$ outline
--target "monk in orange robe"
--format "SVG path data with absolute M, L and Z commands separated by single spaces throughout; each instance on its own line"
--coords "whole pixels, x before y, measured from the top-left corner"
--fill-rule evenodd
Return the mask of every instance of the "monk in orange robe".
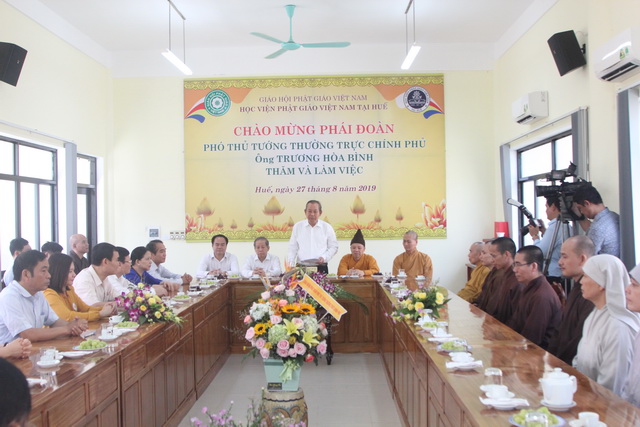
M 371 256 L 364 253 L 365 249 L 365 241 L 361 230 L 358 229 L 351 241 L 350 246 L 351 254 L 345 255 L 341 260 L 338 269 L 338 275 L 345 275 L 354 276 L 356 275 L 360 277 L 369 276 L 380 272 L 380 270 L 375 259 Z
M 404 270 L 407 276 L 406 284 L 409 289 L 416 291 L 417 287 L 416 276 L 424 276 L 426 285 L 431 284 L 433 273 L 433 268 L 431 259 L 428 255 L 417 250 L 418 238 L 416 231 L 410 230 L 403 236 L 403 246 L 406 251 L 395 258 L 393 264 L 393 275 L 397 276 L 400 269 Z
M 468 257 L 470 263 L 476 266 L 472 272 L 471 275 L 464 288 L 459 291 L 457 295 L 470 303 L 474 302 L 476 298 L 480 295 L 485 280 L 491 269 L 490 267 L 486 266 L 482 260 L 482 251 L 484 246 L 482 242 L 475 242 L 470 246 Z M 493 264 L 493 258 L 489 256 L 492 262 Z

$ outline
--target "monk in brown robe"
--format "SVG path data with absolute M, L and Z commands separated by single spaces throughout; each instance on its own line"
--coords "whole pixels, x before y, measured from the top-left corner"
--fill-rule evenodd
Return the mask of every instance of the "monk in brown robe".
M 558 263 L 564 277 L 573 278 L 574 284 L 568 295 L 566 304 L 563 310 L 561 320 L 556 332 L 552 337 L 549 345 L 548 351 L 567 363 L 571 364 L 577 352 L 577 347 L 582 337 L 583 325 L 586 318 L 594 309 L 593 303 L 583 298 L 580 281 L 583 275 L 582 267 L 589 258 L 595 255 L 595 244 L 586 236 L 579 235 L 567 239 L 561 246 L 560 258 Z
M 400 269 L 404 270 L 407 276 L 406 284 L 409 289 L 416 290 L 417 288 L 416 276 L 424 276 L 426 284 L 431 284 L 433 273 L 433 268 L 431 259 L 428 255 L 417 250 L 418 238 L 416 231 L 410 230 L 403 235 L 403 245 L 405 252 L 399 255 L 394 259 L 392 273 L 396 277 Z
M 495 273 L 488 276 L 478 301 L 478 307 L 501 322 L 506 324 L 510 319 L 517 304 L 522 286 L 518 282 L 513 271 L 513 262 L 515 254 L 515 244 L 512 239 L 505 237 L 500 237 L 495 239 L 491 242 L 489 251 L 495 262 Z
M 360 277 L 369 276 L 380 272 L 380 270 L 375 259 L 371 256 L 364 253 L 365 249 L 365 242 L 362 231 L 358 229 L 351 241 L 350 246 L 351 254 L 345 255 L 341 260 L 338 269 L 338 275 L 347 275 L 351 276 L 356 275 Z
M 465 285 L 465 287 L 459 291 L 457 295 L 462 298 L 471 303 L 479 296 L 486 278 L 490 271 L 489 267 L 485 266 L 481 259 L 483 246 L 484 246 L 482 242 L 475 242 L 470 246 L 468 257 L 470 263 L 477 266 L 473 270 L 469 279 Z
M 559 298 L 543 274 L 544 256 L 542 250 L 535 245 L 521 247 L 516 254 L 514 264 L 514 271 L 517 281 L 524 286 L 517 305 L 513 314 L 507 325 L 535 344 L 543 348 L 547 348 L 551 337 L 555 332 L 560 320 L 562 307 Z

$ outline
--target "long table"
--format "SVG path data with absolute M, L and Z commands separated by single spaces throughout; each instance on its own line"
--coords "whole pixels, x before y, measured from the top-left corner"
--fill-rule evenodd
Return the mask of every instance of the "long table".
M 214 378 L 231 353 L 244 353 L 245 340 L 231 331 L 243 329 L 240 313 L 263 287 L 254 281 L 232 281 L 182 306 L 179 311 L 185 321 L 182 327 L 168 324 L 144 325 L 135 332 L 119 338 L 115 346 L 94 356 L 70 361 L 66 358 L 57 369 L 40 369 L 34 364 L 39 347 L 54 345 L 61 351 L 68 350 L 80 342 L 81 338 L 69 338 L 34 344 L 33 357 L 15 362 L 28 377 L 46 377 L 49 387 L 32 389 L 33 406 L 31 421 L 38 426 L 68 426 L 72 425 L 125 426 L 177 425 Z M 383 360 L 389 386 L 406 426 L 484 426 L 509 425 L 508 419 L 515 411 L 504 412 L 486 408 L 479 400 L 479 387 L 485 380 L 481 369 L 470 371 L 448 371 L 445 366 L 448 356 L 437 351 L 436 345 L 427 341 L 428 335 L 407 322 L 395 322 L 389 317 L 395 298 L 373 279 L 338 281 L 350 292 L 358 296 L 366 309 L 352 301 L 340 301 L 349 311 L 333 331 L 333 348 L 336 353 L 353 352 L 379 352 Z M 640 425 L 640 411 L 486 314 L 454 295 L 444 315 L 449 320 L 450 333 L 467 340 L 475 357 L 483 361 L 485 367 L 493 366 L 502 369 L 505 383 L 517 396 L 527 398 L 532 406 L 536 408 L 543 395 L 538 381 L 546 371 L 558 366 L 578 379 L 578 391 L 574 397 L 577 405 L 568 412 L 559 414 L 568 421 L 575 419 L 580 411 L 596 411 L 610 427 Z M 339 353 L 334 360 L 339 364 Z

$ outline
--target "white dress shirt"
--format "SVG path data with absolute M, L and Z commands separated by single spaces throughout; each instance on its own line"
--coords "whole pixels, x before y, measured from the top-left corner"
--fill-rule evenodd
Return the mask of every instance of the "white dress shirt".
M 247 257 L 243 266 L 241 273 L 243 277 L 251 277 L 253 274 L 253 270 L 259 267 L 263 269 L 270 276 L 277 276 L 281 275 L 282 271 L 280 261 L 278 257 L 269 253 L 267 253 L 264 261 L 260 261 L 257 254 L 251 255 Z
M 103 281 L 101 281 L 93 265 L 92 265 L 87 268 L 82 270 L 76 277 L 73 282 L 73 286 L 78 296 L 88 305 L 92 305 L 99 302 L 105 302 L 114 301 L 117 295 L 108 277 Z
M 335 232 L 331 225 L 319 219 L 313 228 L 306 219 L 299 222 L 294 225 L 289 243 L 288 254 L 287 258 L 290 265 L 295 265 L 296 262 L 323 257 L 326 263 L 338 252 L 338 244 Z
M 197 269 L 197 276 L 203 277 L 207 275 L 209 271 L 218 269 L 224 272 L 229 272 L 232 274 L 239 274 L 240 272 L 239 263 L 236 256 L 228 252 L 226 252 L 222 260 L 217 260 L 212 252 L 204 255 Z
M 183 283 L 182 276 L 178 274 L 173 273 L 166 268 L 162 265 L 157 265 L 152 260 L 152 264 L 150 269 L 148 272 L 151 276 L 159 280 L 167 282 L 181 284 Z
M 14 280 L 0 294 L 0 346 L 16 339 L 22 331 L 33 328 L 40 328 L 53 325 L 58 319 L 56 313 L 52 310 L 42 292 L 38 292 L 32 296 L 27 290 Z
M 128 293 L 132 289 L 137 287 L 123 276 L 118 277 L 117 275 L 111 275 L 106 278 L 110 283 L 113 289 L 116 296 L 120 296 L 124 293 Z

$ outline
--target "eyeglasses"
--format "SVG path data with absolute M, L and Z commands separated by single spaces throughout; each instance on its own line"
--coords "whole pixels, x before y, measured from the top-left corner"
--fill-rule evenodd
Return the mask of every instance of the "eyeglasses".
M 515 262 L 513 265 L 514 268 L 517 268 L 532 264 L 532 262 L 528 263 L 523 263 Z

